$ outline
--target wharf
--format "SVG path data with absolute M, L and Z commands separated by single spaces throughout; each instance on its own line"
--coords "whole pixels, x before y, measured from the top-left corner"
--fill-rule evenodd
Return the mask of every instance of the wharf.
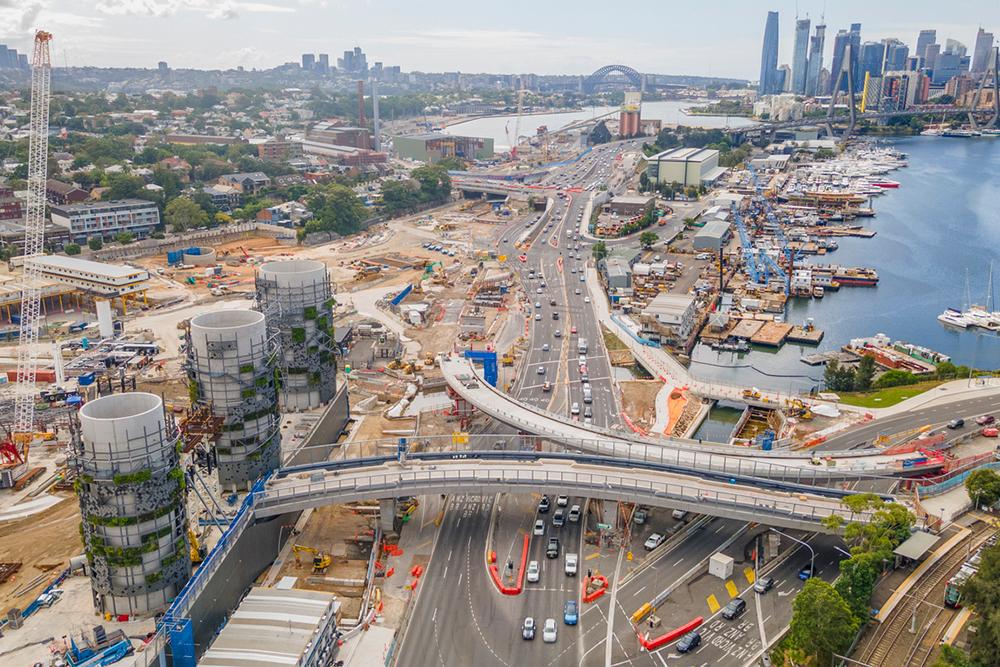
M 876 231 L 860 227 L 841 227 L 818 226 L 814 227 L 806 227 L 805 230 L 810 234 L 818 236 L 858 237 L 863 238 L 871 238 L 876 235 Z
M 800 361 L 809 365 L 814 366 L 824 365 L 830 361 L 835 360 L 842 365 L 853 363 L 858 361 L 858 357 L 852 353 L 841 351 L 827 351 L 801 356 Z
M 788 323 L 766 322 L 750 338 L 751 343 L 766 346 L 777 347 L 783 344 L 794 327 Z
M 728 335 L 736 338 L 745 339 L 750 339 L 762 329 L 768 322 L 750 319 L 741 319 L 737 325 L 730 331 Z
M 816 345 L 820 343 L 824 336 L 824 331 L 814 328 L 807 330 L 803 327 L 799 325 L 795 325 L 787 336 L 787 342 L 799 343 Z

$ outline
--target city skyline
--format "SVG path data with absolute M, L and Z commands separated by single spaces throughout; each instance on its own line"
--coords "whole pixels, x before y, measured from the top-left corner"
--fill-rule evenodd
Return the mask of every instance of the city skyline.
M 208 69 L 244 67 L 264 69 L 299 60 L 303 52 L 338 54 L 359 44 L 371 60 L 402 65 L 403 71 L 450 71 L 503 73 L 586 74 L 607 63 L 623 63 L 645 72 L 757 79 L 760 67 L 746 56 L 760 53 L 761 23 L 768 10 L 781 13 L 778 64 L 793 64 L 795 15 L 828 25 L 824 61 L 831 62 L 833 34 L 855 22 L 862 23 L 864 41 L 894 37 L 913 46 L 920 28 L 935 27 L 941 41 L 949 37 L 973 47 L 979 27 L 995 33 L 1000 25 L 1000 5 L 984 0 L 973 0 L 945 7 L 926 2 L 874 6 L 854 0 L 832 7 L 788 1 L 749 6 L 728 0 L 718 2 L 711 27 L 700 13 L 667 13 L 657 4 L 640 0 L 634 7 L 636 14 L 663 17 L 649 23 L 594 21 L 608 12 L 604 6 L 589 0 L 569 6 L 532 4 L 516 0 L 500 15 L 448 0 L 436 3 L 436 11 L 380 0 L 361 3 L 344 0 L 273 0 L 257 2 L 189 0 L 37 0 L 26 2 L 0 0 L 0 41 L 26 52 L 33 29 L 43 27 L 57 35 L 52 46 L 55 65 L 156 67 L 157 61 L 166 60 L 171 66 Z

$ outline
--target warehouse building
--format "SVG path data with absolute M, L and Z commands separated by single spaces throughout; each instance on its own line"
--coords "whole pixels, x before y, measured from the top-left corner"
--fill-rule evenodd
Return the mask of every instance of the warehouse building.
M 633 216 L 642 215 L 645 211 L 647 206 L 654 201 L 654 197 L 646 195 L 621 195 L 613 198 L 602 207 L 603 213 L 620 216 Z
M 198 667 L 219 667 L 281 665 L 292 667 L 324 667 L 332 663 L 337 653 L 337 616 L 340 605 L 332 594 L 315 591 L 253 587 L 198 662 Z
M 398 155 L 402 159 L 406 159 L 425 162 L 432 164 L 446 158 L 453 157 L 471 160 L 475 159 L 479 160 L 492 158 L 494 154 L 493 138 L 474 137 L 451 135 L 435 133 L 394 137 L 393 142 Z
M 50 206 L 51 218 L 53 223 L 69 230 L 70 238 L 79 243 L 85 243 L 88 238 L 95 236 L 110 239 L 122 232 L 128 232 L 141 239 L 149 235 L 160 222 L 159 209 L 154 202 L 138 199 L 125 199 L 112 201 Z
M 717 253 L 728 241 L 731 234 L 729 224 L 725 221 L 715 219 L 709 221 L 701 228 L 696 233 L 693 240 L 693 248 L 697 251 L 709 251 Z
M 617 289 L 627 289 L 631 287 L 631 279 L 632 273 L 631 266 L 623 258 L 617 257 L 609 257 L 599 262 L 599 268 L 609 291 Z
M 652 183 L 680 183 L 685 186 L 710 185 L 726 172 L 726 168 L 719 166 L 719 151 L 714 149 L 694 148 L 676 148 L 667 150 L 647 158 L 647 176 Z
M 691 334 L 695 325 L 697 311 L 695 298 L 688 294 L 673 294 L 661 292 L 641 311 L 640 316 L 643 335 L 654 340 L 658 340 L 663 343 L 683 344 Z

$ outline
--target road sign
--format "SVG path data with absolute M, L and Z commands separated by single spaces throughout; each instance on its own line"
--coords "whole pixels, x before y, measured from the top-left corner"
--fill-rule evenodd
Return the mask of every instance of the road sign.
M 505 263 L 507 259 L 507 256 L 505 255 L 499 255 L 498 258 L 497 258 L 500 263 Z
M 595 526 L 600 530 L 610 530 L 611 528 L 610 524 L 599 523 Z

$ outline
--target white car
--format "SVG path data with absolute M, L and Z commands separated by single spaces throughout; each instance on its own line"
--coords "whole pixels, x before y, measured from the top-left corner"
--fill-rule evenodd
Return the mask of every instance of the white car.
M 537 583 L 540 579 L 540 569 L 538 561 L 533 560 L 529 562 L 527 570 L 527 581 L 530 583 Z
M 567 507 L 569 500 L 568 496 L 564 495 L 558 495 L 556 503 L 558 507 Z
M 545 620 L 543 628 L 543 641 L 546 643 L 555 643 L 557 639 L 557 627 L 555 619 L 549 618 Z
M 591 301 L 589 296 L 586 296 L 585 299 L 585 303 L 589 304 Z
M 651 551 L 661 545 L 666 540 L 666 536 L 662 534 L 653 532 L 644 543 L 644 548 Z
M 533 535 L 540 536 L 544 534 L 545 529 L 545 525 L 543 520 L 540 519 L 535 521 L 533 531 Z

